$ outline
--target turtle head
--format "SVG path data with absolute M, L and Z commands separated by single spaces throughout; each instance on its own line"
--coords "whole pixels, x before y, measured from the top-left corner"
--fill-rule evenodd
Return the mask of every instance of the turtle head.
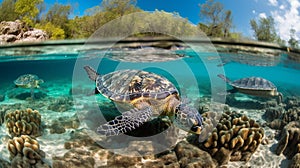
M 199 112 L 194 108 L 189 107 L 183 104 L 181 104 L 176 108 L 175 113 L 175 115 L 174 124 L 180 128 L 188 132 L 194 133 L 196 134 L 200 134 L 203 124 L 203 120 Z
M 40 88 L 40 86 L 39 85 L 45 82 L 41 79 L 37 79 L 39 80 L 35 80 L 33 86 L 33 87 Z
M 283 94 L 280 92 L 278 92 L 278 96 L 277 101 L 278 104 L 281 104 L 283 99 Z
M 275 88 L 271 93 L 272 96 L 277 96 L 277 103 L 280 104 L 282 103 L 283 98 L 283 94 L 282 93 L 277 91 Z

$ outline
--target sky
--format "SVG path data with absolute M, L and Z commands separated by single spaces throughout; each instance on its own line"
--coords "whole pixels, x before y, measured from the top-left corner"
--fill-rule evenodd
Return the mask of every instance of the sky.
M 225 10 L 231 10 L 233 18 L 233 24 L 234 26 L 232 30 L 234 32 L 241 32 L 245 36 L 249 37 L 253 37 L 253 31 L 251 30 L 250 21 L 252 18 L 257 20 L 261 17 L 271 16 L 274 18 L 276 31 L 279 36 L 283 39 L 287 41 L 290 37 L 290 29 L 293 28 L 296 30 L 296 39 L 300 40 L 300 0 L 214 0 L 217 2 L 221 2 L 223 5 Z M 200 11 L 199 4 L 203 4 L 207 0 L 137 0 L 137 6 L 142 9 L 148 11 L 154 11 L 155 9 L 162 10 L 169 12 L 177 12 L 180 16 L 189 19 L 190 23 L 197 24 L 204 21 L 199 17 Z M 79 16 L 83 15 L 85 10 L 92 7 L 100 4 L 102 0 L 44 0 L 47 6 L 52 6 L 50 5 L 56 2 L 63 4 L 69 3 L 74 6 L 74 10 L 72 16 L 79 15 Z

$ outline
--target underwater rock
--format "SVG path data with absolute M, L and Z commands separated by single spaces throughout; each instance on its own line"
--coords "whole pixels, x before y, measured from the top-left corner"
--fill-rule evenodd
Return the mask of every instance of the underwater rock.
M 7 110 L 9 109 L 4 110 L 6 109 L 1 108 L 0 111 L 0 126 L 1 126 L 3 122 L 4 124 L 6 111 Z
M 18 109 L 20 109 L 22 105 L 23 104 L 17 103 L 16 104 L 10 105 L 5 105 L 7 104 L 1 105 L 0 106 L 0 127 L 5 121 L 5 116 L 8 111 L 12 111 Z
M 53 134 L 55 133 L 60 134 L 65 132 L 67 128 L 68 129 L 77 129 L 79 127 L 80 123 L 78 118 L 76 114 L 71 117 L 61 117 L 57 120 L 54 120 L 50 126 L 49 125 L 50 131 L 50 133 Z
M 30 89 L 26 88 L 14 88 L 10 90 L 7 93 L 8 98 L 12 99 L 27 100 L 31 100 L 31 94 Z M 39 100 L 46 97 L 48 95 L 44 92 L 39 90 L 37 92 L 35 89 L 34 94 L 34 98 L 35 100 Z
M 8 143 L 7 147 L 10 153 L 10 158 L 12 167 L 31 167 L 39 165 L 44 165 L 44 167 L 51 167 L 46 165 L 43 162 L 43 158 L 45 158 L 45 154 L 40 148 L 38 141 L 31 137 L 27 135 L 22 135 L 19 137 L 13 137 L 15 138 L 9 140 Z
M 300 107 L 295 107 L 288 109 L 283 115 L 281 118 L 284 122 L 288 123 L 293 121 L 297 121 L 300 120 Z
M 294 97 L 287 97 L 284 102 L 285 106 L 270 107 L 266 109 L 264 114 L 263 117 L 267 122 L 266 125 L 273 129 L 281 130 L 284 126 L 290 122 L 300 120 L 300 101 L 298 98 Z
M 266 124 L 267 126 L 273 129 L 280 130 L 286 125 L 286 123 L 280 119 L 276 119 Z
M 277 104 L 276 100 L 263 100 L 259 98 L 255 98 L 258 100 L 239 100 L 233 95 L 235 94 L 231 94 L 226 97 L 226 104 L 227 104 L 232 107 L 240 108 L 245 109 L 262 109 L 270 107 L 276 107 L 277 105 Z
M 279 155 L 283 153 L 288 159 L 292 159 L 292 157 L 296 154 L 300 152 L 300 121 L 293 121 L 286 125 L 281 132 L 281 138 L 278 143 L 276 150 L 276 154 Z
M 194 139 L 190 139 L 191 143 L 195 144 L 204 150 L 209 152 L 213 158 L 217 160 L 220 165 L 227 164 L 228 160 L 235 161 L 239 160 L 242 161 L 248 161 L 253 153 L 255 152 L 262 140 L 264 136 L 264 130 L 259 125 L 259 124 L 252 119 L 250 119 L 246 116 L 234 111 L 229 113 L 228 111 L 223 113 L 221 117 L 218 121 L 215 128 L 208 126 L 209 130 L 214 129 L 211 131 L 207 131 L 205 130 L 207 126 L 204 126 L 203 134 L 200 135 L 199 139 Z M 205 119 L 206 117 L 213 116 L 211 112 L 203 114 L 204 122 L 208 122 L 215 117 L 212 117 L 208 120 Z M 199 143 L 200 136 L 208 137 L 204 142 Z
M 286 107 L 284 108 L 288 109 L 296 107 L 300 107 L 300 99 L 296 97 L 288 97 L 284 100 L 284 104 L 286 104 Z
M 52 167 L 55 168 L 55 167 L 59 168 L 61 167 L 72 168 L 79 168 L 77 167 L 84 168 L 94 168 L 95 166 L 95 159 L 93 158 L 93 154 L 91 151 L 82 149 L 71 149 L 71 150 L 66 153 L 65 153 L 63 157 L 59 157 L 55 156 L 51 159 L 53 159 Z
M 11 166 L 9 162 L 1 158 L 0 159 L 0 168 L 11 168 Z
M 165 151 L 165 152 L 157 154 L 155 157 L 156 158 L 148 159 L 148 160 L 143 162 L 141 166 L 143 168 L 163 167 L 169 168 L 167 167 L 174 168 L 180 168 L 180 165 L 177 159 L 176 153 L 173 151 Z
M 181 141 L 176 145 L 175 149 L 174 149 L 178 158 L 180 166 L 183 167 L 191 167 L 208 168 L 212 168 L 216 167 L 216 166 L 212 158 L 209 153 L 200 149 L 195 146 L 184 141 Z
M 266 109 L 264 115 L 263 113 L 263 118 L 268 122 L 270 122 L 276 119 L 279 119 L 281 117 L 285 110 L 283 109 L 285 108 L 283 108 L 279 106 L 280 107 L 271 107 Z
M 103 149 L 90 137 L 85 129 L 79 129 L 81 130 L 76 129 L 78 130 L 71 131 L 69 140 L 65 142 L 64 147 L 70 151 L 66 152 L 63 156 L 55 156 L 52 158 L 53 164 L 52 164 L 54 168 L 57 167 L 73 167 L 92 168 L 96 167 L 95 162 L 95 158 L 99 161 L 103 162 L 107 160 L 108 158 L 112 156 L 112 153 L 108 151 L 110 150 Z
M 65 149 L 78 148 L 82 147 L 86 147 L 92 144 L 92 145 L 96 145 L 99 149 L 100 148 L 95 142 L 88 134 L 85 130 L 75 130 L 71 132 L 70 136 L 71 136 L 70 140 L 66 141 L 64 145 L 65 147 Z
M 33 110 L 29 108 L 25 110 L 16 110 L 12 112 L 8 112 L 5 116 L 5 120 L 6 126 L 10 135 L 14 137 L 17 136 L 24 135 L 28 135 L 36 137 L 41 135 L 41 116 L 37 110 Z
M 300 153 L 297 153 L 292 159 L 290 164 L 289 167 L 290 168 L 299 168 L 300 166 Z
M 69 110 L 72 109 L 73 105 L 73 101 L 72 97 L 61 97 L 57 99 L 54 99 L 48 107 L 48 110 L 50 110 L 58 112 L 64 112 Z
M 134 157 L 122 155 L 116 154 L 113 155 L 113 156 L 108 159 L 107 163 L 107 167 L 128 167 L 133 166 L 142 161 L 142 157 Z

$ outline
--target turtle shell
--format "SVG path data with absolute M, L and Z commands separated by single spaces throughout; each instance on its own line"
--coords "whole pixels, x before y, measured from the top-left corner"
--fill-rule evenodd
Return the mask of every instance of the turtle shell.
M 240 89 L 257 90 L 263 90 L 268 91 L 275 90 L 276 88 L 276 86 L 271 82 L 263 78 L 259 77 L 250 77 L 248 78 L 244 78 L 237 80 L 236 80 L 232 82 L 231 83 L 232 86 Z
M 141 97 L 159 99 L 163 99 L 167 97 L 172 94 L 179 94 L 176 88 L 170 81 L 163 77 L 156 74 L 144 71 L 138 70 L 119 70 L 121 71 L 116 71 L 102 76 L 98 76 L 96 80 L 96 87 L 99 92 L 110 99 L 114 101 L 127 102 Z
M 19 76 L 14 82 L 14 83 L 16 86 L 27 87 L 31 87 L 31 83 L 32 85 L 34 81 L 39 80 L 39 77 L 37 75 L 31 74 L 26 74 Z

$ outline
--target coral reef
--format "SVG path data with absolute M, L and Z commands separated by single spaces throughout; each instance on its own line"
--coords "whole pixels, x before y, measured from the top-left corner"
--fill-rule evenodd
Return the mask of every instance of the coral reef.
M 41 128 L 40 130 L 41 124 L 41 116 L 37 110 L 33 110 L 29 108 L 25 110 L 16 110 L 12 112 L 8 112 L 5 116 L 5 120 L 6 126 L 10 135 L 14 137 L 17 136 L 24 135 L 28 135 L 36 137 L 41 135 Z
M 195 141 L 195 138 L 192 143 L 197 144 L 202 149 L 209 152 L 213 158 L 217 160 L 220 165 L 226 164 L 229 160 L 232 161 L 248 161 L 253 153 L 255 152 L 262 140 L 264 135 L 264 130 L 252 119 L 250 119 L 246 116 L 234 111 L 232 112 L 227 111 L 223 113 L 220 119 L 218 119 L 218 115 L 214 115 L 210 112 L 204 113 L 202 116 L 207 119 L 203 122 L 210 123 L 214 123 L 217 121 L 219 121 L 213 131 L 206 131 L 205 128 L 210 130 L 213 128 L 205 126 L 203 132 L 200 136 L 208 137 L 204 142 L 200 143 Z M 216 121 L 210 121 L 214 119 Z
M 212 168 L 216 167 L 216 165 L 213 161 L 212 157 L 207 152 L 200 149 L 193 145 L 183 141 L 177 144 L 175 148 L 175 151 L 179 161 L 180 167 L 191 167 L 208 168 Z
M 297 153 L 292 159 L 290 164 L 289 167 L 290 168 L 299 168 L 300 166 L 300 153 Z
M 267 122 L 267 126 L 268 126 L 273 129 L 277 129 L 279 130 L 284 129 L 282 128 L 290 122 L 300 120 L 300 107 L 294 107 L 288 106 L 291 108 L 284 109 L 281 107 L 274 108 L 270 108 L 266 109 L 264 116 L 263 116 L 264 118 Z
M 88 134 L 88 130 L 83 129 L 77 130 L 71 132 L 71 138 L 64 144 L 66 149 L 70 150 L 62 156 L 58 157 L 58 156 L 53 157 L 53 167 L 85 167 L 89 168 L 98 167 L 140 167 L 144 168 L 161 167 L 204 167 L 212 167 L 216 167 L 216 164 L 208 153 L 185 141 L 182 141 L 177 144 L 175 148 L 156 154 L 149 154 L 137 156 L 128 156 L 116 153 L 114 154 L 111 150 L 104 149 L 91 138 Z M 132 141 L 131 144 L 133 146 L 151 148 L 151 145 L 145 141 Z M 135 150 L 133 150 L 128 153 L 134 155 Z
M 49 167 L 48 165 L 44 164 L 43 159 L 45 157 L 45 153 L 41 150 L 40 149 L 38 141 L 34 139 L 27 135 L 22 135 L 19 137 L 13 137 L 15 138 L 9 140 L 8 143 L 7 147 L 10 153 L 11 165 L 13 167 L 29 167 L 27 168 L 34 167 Z
M 66 149 L 70 150 L 64 154 L 64 155 L 60 157 L 56 156 L 53 157 L 53 167 L 77 167 L 92 168 L 96 167 L 95 164 L 96 160 L 95 159 L 97 156 L 97 160 L 101 160 L 101 162 L 103 162 L 107 160 L 107 158 L 112 156 L 113 154 L 107 150 L 103 149 L 90 137 L 85 129 L 83 129 L 77 130 L 79 129 L 72 131 L 70 135 L 71 137 L 64 145 Z
M 54 120 L 50 126 L 49 125 L 50 131 L 50 133 L 53 134 L 55 133 L 60 134 L 65 132 L 66 130 L 64 129 L 77 129 L 79 127 L 80 123 L 78 118 L 76 114 L 71 117 L 61 117 L 57 119 L 59 120 Z
M 263 117 L 266 121 L 267 122 L 266 125 L 273 129 L 282 130 L 284 126 L 288 124 L 289 122 L 296 121 L 300 120 L 300 101 L 298 98 L 294 97 L 287 97 L 284 101 L 284 106 L 279 106 L 266 108 L 265 112 L 263 116 Z
M 71 97 L 61 97 L 57 99 L 56 99 L 48 106 L 48 110 L 50 110 L 58 112 L 64 112 L 69 110 L 72 109 L 73 105 L 73 101 Z
M 9 162 L 1 158 L 0 159 L 0 168 L 11 168 L 11 166 Z
M 281 132 L 281 138 L 278 143 L 276 150 L 276 154 L 280 155 L 282 153 L 287 156 L 288 159 L 292 159 L 292 157 L 296 154 L 300 152 L 300 121 L 293 121 L 286 125 Z
M 286 104 L 286 109 L 292 108 L 295 107 L 300 107 L 300 102 L 299 98 L 295 97 L 288 97 L 284 100 L 285 106 Z

